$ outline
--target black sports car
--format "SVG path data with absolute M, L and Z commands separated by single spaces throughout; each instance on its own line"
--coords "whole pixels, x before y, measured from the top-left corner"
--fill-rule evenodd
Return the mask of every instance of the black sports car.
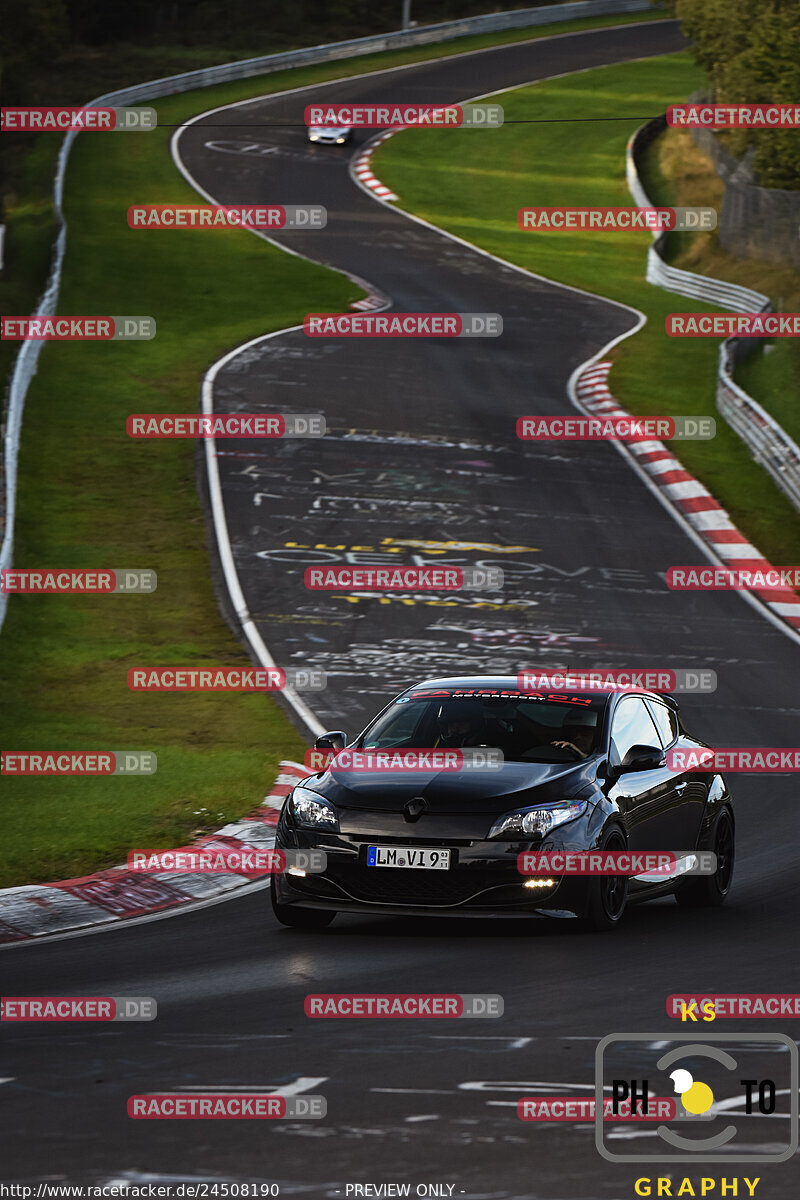
M 502 764 L 495 769 L 341 770 L 335 763 L 297 784 L 284 802 L 277 829 L 276 847 L 324 850 L 327 864 L 322 874 L 304 874 L 293 869 L 271 878 L 272 908 L 281 924 L 322 929 L 338 911 L 376 914 L 579 917 L 596 930 L 616 926 L 628 902 L 674 893 L 681 905 L 720 906 L 730 889 L 734 857 L 734 816 L 726 784 L 718 773 L 674 773 L 666 766 L 666 750 L 707 746 L 685 732 L 674 698 L 652 693 L 520 692 L 515 676 L 435 679 L 414 685 L 395 698 L 348 748 L 376 761 L 378 751 L 443 750 L 487 747 L 502 750 Z M 568 875 L 528 878 L 518 870 L 518 854 L 534 849 L 545 851 L 629 850 L 682 852 L 681 873 L 669 877 Z M 713 875 L 686 875 L 694 851 L 713 850 L 718 858 Z M 317 739 L 317 748 L 339 750 L 347 745 L 345 733 L 336 730 Z

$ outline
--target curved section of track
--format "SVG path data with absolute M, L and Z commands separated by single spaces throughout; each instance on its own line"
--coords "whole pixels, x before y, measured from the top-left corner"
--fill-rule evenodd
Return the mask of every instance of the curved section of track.
M 667 590 L 663 574 L 669 564 L 697 559 L 697 550 L 607 444 L 521 446 L 514 434 L 519 413 L 569 412 L 566 384 L 574 367 L 640 319 L 632 310 L 517 270 L 358 192 L 348 177 L 346 155 L 304 142 L 303 108 L 315 99 L 453 102 L 477 91 L 490 92 L 559 73 L 675 49 L 683 44 L 673 23 L 665 22 L 510 46 L 253 101 L 200 116 L 175 139 L 181 168 L 203 193 L 222 203 L 278 200 L 323 203 L 331 216 L 325 231 L 274 236 L 277 243 L 375 284 L 399 311 L 499 311 L 505 320 L 503 337 L 452 342 L 396 339 L 310 340 L 298 329 L 251 344 L 216 372 L 213 401 L 216 410 L 323 411 L 330 431 L 322 442 L 219 443 L 217 462 L 236 572 L 254 625 L 281 665 L 310 661 L 329 672 L 329 690 L 312 701 L 317 720 L 358 728 L 379 703 L 420 675 L 471 670 L 514 671 L 535 662 L 554 667 L 661 663 L 713 667 L 720 677 L 719 702 L 735 677 L 728 667 L 747 643 L 747 665 L 767 664 L 782 652 L 781 637 L 734 595 L 680 596 Z M 308 593 L 302 583 L 306 565 L 440 562 L 503 566 L 507 583 L 501 594 L 365 598 Z M 235 133 L 241 154 L 218 127 Z
M 309 659 L 329 672 L 330 688 L 314 706 L 315 718 L 356 728 L 375 706 L 415 675 L 459 669 L 503 671 L 539 665 L 707 665 L 718 672 L 718 692 L 683 705 L 693 729 L 717 745 L 790 745 L 796 737 L 799 651 L 735 595 L 669 593 L 662 574 L 673 563 L 699 561 L 700 553 L 609 445 L 523 446 L 513 436 L 518 414 L 571 412 L 565 386 L 573 368 L 637 320 L 630 310 L 519 272 L 371 200 L 351 184 L 345 156 L 305 144 L 301 110 L 312 98 L 446 102 L 568 71 L 670 51 L 683 43 L 668 21 L 518 44 L 256 101 L 203 116 L 181 134 L 184 167 L 207 194 L 224 203 L 323 203 L 330 212 L 326 231 L 282 238 L 290 248 L 370 281 L 402 311 L 499 311 L 506 333 L 496 340 L 312 342 L 296 331 L 259 341 L 217 371 L 213 403 L 221 410 L 324 412 L 330 432 L 322 442 L 220 443 L 218 463 L 233 557 L 248 610 L 275 659 L 285 666 Z M 283 931 L 270 919 L 261 892 L 199 912 L 91 936 L 4 951 L 5 994 L 155 995 L 160 1005 L 157 1025 L 59 1029 L 19 1026 L 6 1033 L 0 1095 L 9 1139 L 8 1178 L 59 1174 L 74 1182 L 145 1175 L 280 1181 L 284 1193 L 341 1197 L 348 1182 L 452 1183 L 455 1195 L 613 1200 L 631 1194 L 634 1175 L 666 1173 L 601 1162 L 586 1125 L 524 1125 L 515 1118 L 515 1099 L 531 1092 L 591 1094 L 595 1043 L 608 1032 L 664 1029 L 666 995 L 700 988 L 746 992 L 800 990 L 777 966 L 793 936 L 797 898 L 795 788 L 786 777 L 735 777 L 740 855 L 732 902 L 720 911 L 690 915 L 669 901 L 634 910 L 610 938 L 577 933 L 570 926 L 344 918 L 323 935 Z M 305 594 L 301 572 L 310 561 L 412 561 L 414 556 L 503 565 L 508 586 L 484 608 L 472 598 L 335 599 Z M 134 1092 L 302 1087 L 328 1096 L 328 1119 L 319 1123 L 130 1122 L 124 1100 Z M 506 1015 L 493 1022 L 312 1022 L 302 1015 L 306 993 L 352 991 L 501 992 Z M 795 1166 L 762 1171 L 758 1195 L 768 1200 L 796 1192 Z M 206 145 L 224 138 L 270 152 L 225 153 Z M 724 1028 L 751 1033 L 753 1022 L 730 1022 Z M 25 1141 L 36 1131 L 37 1162 Z

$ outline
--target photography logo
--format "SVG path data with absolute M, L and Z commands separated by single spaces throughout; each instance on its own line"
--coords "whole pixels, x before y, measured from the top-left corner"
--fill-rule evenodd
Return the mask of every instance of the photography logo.
M 797 1044 L 785 1034 L 704 1034 L 702 1042 L 693 1040 L 691 1034 L 635 1033 L 610 1034 L 598 1043 L 595 1061 L 595 1140 L 598 1151 L 607 1161 L 650 1163 L 678 1162 L 751 1163 L 788 1161 L 798 1151 L 799 1077 Z M 628 1103 L 645 1116 L 653 1096 L 672 1093 L 678 1098 L 675 1120 L 623 1134 L 614 1125 L 614 1113 Z M 611 1093 L 611 1115 L 603 1117 L 603 1096 Z M 642 1153 L 642 1139 L 650 1141 L 652 1152 Z

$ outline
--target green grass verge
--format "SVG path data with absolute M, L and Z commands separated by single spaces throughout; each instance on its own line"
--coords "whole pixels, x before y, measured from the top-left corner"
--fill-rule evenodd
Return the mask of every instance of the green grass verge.
M 134 443 L 124 433 L 125 416 L 134 411 L 196 411 L 201 372 L 221 353 L 253 337 L 300 321 L 307 310 L 343 310 L 358 294 L 346 278 L 285 254 L 241 232 L 134 233 L 125 224 L 126 207 L 138 196 L 153 202 L 197 201 L 175 170 L 167 149 L 171 129 L 199 111 L 253 96 L 405 62 L 458 53 L 482 45 L 550 36 L 562 26 L 353 59 L 246 80 L 156 102 L 161 126 L 155 133 L 114 137 L 84 133 L 73 148 L 67 179 L 68 246 L 59 309 L 60 313 L 151 313 L 160 332 L 152 343 L 47 345 L 26 402 L 20 458 L 15 566 L 147 566 L 159 572 L 154 595 L 105 598 L 12 597 L 2 635 L 0 711 L 5 749 L 149 749 L 157 752 L 160 767 L 154 776 L 111 779 L 0 778 L 3 836 L 0 852 L 0 887 L 65 878 L 122 861 L 132 846 L 169 846 L 235 818 L 260 801 L 281 757 L 302 755 L 303 743 L 272 698 L 263 696 L 133 694 L 125 686 L 131 664 L 243 663 L 244 654 L 219 615 L 210 580 L 204 521 L 195 489 L 193 445 L 181 442 Z M 31 155 L 25 183 L 8 205 L 11 273 L 3 279 L 3 311 L 30 312 L 43 285 L 50 248 L 49 181 L 58 141 L 41 138 Z M 616 18 L 563 24 L 563 32 L 621 22 Z
M 638 414 L 717 415 L 715 404 L 716 340 L 668 338 L 663 325 L 668 313 L 685 309 L 719 311 L 673 295 L 645 283 L 645 258 L 650 239 L 646 233 L 543 233 L 519 231 L 516 221 L 518 209 L 527 205 L 631 205 L 625 179 L 625 145 L 645 114 L 663 112 L 668 104 L 682 99 L 702 83 L 702 74 L 687 52 L 619 66 L 605 67 L 503 94 L 506 123 L 502 129 L 480 133 L 466 130 L 460 139 L 445 131 L 410 131 L 389 140 L 378 150 L 375 174 L 400 197 L 400 206 L 507 260 L 548 277 L 633 305 L 647 314 L 648 325 L 613 351 L 612 390 L 626 408 Z M 738 526 L 776 564 L 795 562 L 800 551 L 800 522 L 794 509 L 764 471 L 755 464 L 736 435 L 719 418 L 714 441 L 677 443 L 674 449 L 688 470 L 700 478 L 731 514 Z M 479 152 L 466 157 L 466 138 L 480 139 Z M 588 121 L 587 114 L 621 115 L 618 121 Z
M 100 779 L 2 779 L 2 885 L 55 879 L 121 860 L 132 845 L 173 845 L 201 826 L 216 827 L 256 804 L 272 781 L 279 758 L 301 756 L 304 743 L 269 696 L 136 694 L 126 690 L 126 670 L 135 663 L 241 663 L 244 656 L 219 614 L 210 582 L 203 518 L 195 488 L 195 445 L 184 441 L 133 442 L 125 435 L 125 417 L 135 411 L 197 411 L 199 375 L 218 355 L 260 333 L 300 322 L 307 309 L 342 311 L 361 293 L 346 277 L 297 259 L 241 232 L 133 232 L 125 224 L 126 207 L 139 195 L 154 203 L 198 199 L 177 174 L 168 153 L 169 129 L 139 136 L 84 135 L 77 141 L 69 167 L 66 201 L 68 244 L 60 313 L 148 313 L 157 320 L 157 339 L 144 343 L 47 345 L 26 403 L 20 459 L 16 566 L 147 566 L 158 571 L 158 589 L 153 595 L 88 598 L 12 597 L 2 637 L 0 718 L 4 749 L 67 748 L 155 749 L 159 770 L 151 777 Z M 160 104 L 161 117 L 172 120 L 192 103 L 185 98 Z

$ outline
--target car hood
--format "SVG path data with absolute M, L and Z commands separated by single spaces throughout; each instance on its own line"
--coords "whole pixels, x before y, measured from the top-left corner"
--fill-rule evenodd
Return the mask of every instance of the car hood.
M 573 797 L 596 777 L 594 759 L 578 763 L 535 763 L 505 762 L 500 768 L 491 770 L 429 771 L 402 772 L 380 771 L 362 772 L 329 770 L 305 780 L 303 785 L 321 794 L 338 808 L 390 812 L 401 812 L 406 802 L 418 797 L 424 797 L 429 814 L 499 814 L 519 807 L 559 802 Z

